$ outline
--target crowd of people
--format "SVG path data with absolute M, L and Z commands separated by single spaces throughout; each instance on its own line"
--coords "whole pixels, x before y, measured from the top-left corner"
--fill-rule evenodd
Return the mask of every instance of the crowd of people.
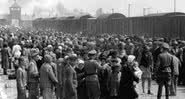
M 17 83 L 17 99 L 39 99 L 41 96 L 45 99 L 118 99 L 138 99 L 139 95 L 136 89 L 137 84 L 141 81 L 143 93 L 152 94 L 151 81 L 155 80 L 159 86 L 158 88 L 157 99 L 161 99 L 163 86 L 165 86 L 165 91 L 166 99 L 169 99 L 169 96 L 175 96 L 176 94 L 177 85 L 185 85 L 185 76 L 183 76 L 185 72 L 184 63 L 185 65 L 185 41 L 176 39 L 172 40 L 161 38 L 146 38 L 133 36 L 113 35 L 84 36 L 81 34 L 72 34 L 46 30 L 38 31 L 30 31 L 18 30 L 14 33 L 11 33 L 5 29 L 1 29 L 0 42 L 2 61 L 2 67 L 4 70 L 4 74 L 7 75 L 9 69 L 14 69 Z M 145 82 L 149 83 L 147 89 L 145 87 Z M 26 94 L 28 89 L 28 95 Z

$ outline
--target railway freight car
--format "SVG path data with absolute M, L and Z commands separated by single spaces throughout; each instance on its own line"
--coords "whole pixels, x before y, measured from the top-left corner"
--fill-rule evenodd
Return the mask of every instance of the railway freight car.
M 118 13 L 114 13 L 112 14 L 105 14 L 101 15 L 98 17 L 97 18 L 95 24 L 96 33 L 104 34 L 105 33 L 111 34 L 112 33 L 119 33 L 119 34 L 124 32 L 124 30 L 123 23 L 126 18 L 123 14 Z
M 92 16 L 88 15 L 80 15 L 82 16 L 78 16 L 74 17 L 76 16 L 63 17 L 55 18 L 57 17 L 51 18 L 40 18 L 33 21 L 33 27 L 36 29 L 43 29 L 47 30 L 47 29 L 65 32 L 66 33 L 72 33 L 83 32 L 83 33 L 87 32 L 87 20 L 88 18 L 92 18 Z
M 181 38 L 184 31 L 182 27 L 184 27 L 185 13 L 175 12 L 177 13 L 165 13 L 151 14 L 144 16 L 139 17 L 135 17 L 127 18 L 129 23 L 129 33 L 132 34 L 140 36 L 153 37 L 157 37 L 174 38 Z

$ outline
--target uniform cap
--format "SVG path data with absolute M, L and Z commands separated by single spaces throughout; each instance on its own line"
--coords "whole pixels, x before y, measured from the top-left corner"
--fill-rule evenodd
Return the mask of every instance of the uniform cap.
M 78 59 L 76 54 L 73 54 L 69 55 L 67 59 L 70 60 L 72 60 L 73 61 Z
M 162 47 L 168 49 L 170 48 L 169 44 L 165 43 L 164 44 L 163 42 Z

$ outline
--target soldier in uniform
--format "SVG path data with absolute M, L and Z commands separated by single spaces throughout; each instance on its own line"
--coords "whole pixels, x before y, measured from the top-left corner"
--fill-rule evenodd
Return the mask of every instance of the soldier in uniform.
M 19 60 L 19 68 L 17 70 L 16 76 L 17 86 L 17 90 L 18 94 L 17 99 L 26 99 L 26 92 L 27 78 L 27 73 L 25 69 L 26 67 L 26 62 L 24 58 L 22 56 Z
M 53 94 L 54 90 L 53 90 L 55 85 L 58 83 L 57 77 L 55 75 L 51 65 L 52 59 L 53 58 L 49 55 L 45 55 L 45 63 L 41 66 L 40 73 L 40 84 L 43 97 L 43 99 L 52 99 L 54 98 Z
M 165 85 L 166 99 L 169 99 L 169 90 L 170 82 L 173 70 L 173 65 L 172 65 L 173 63 L 172 56 L 168 51 L 170 47 L 169 46 L 167 43 L 163 43 L 161 49 L 162 52 L 163 53 L 159 54 L 157 62 L 157 82 L 159 86 L 158 88 L 158 92 L 157 99 L 161 99 L 163 85 L 164 87 Z
M 37 61 L 39 60 L 39 54 L 38 56 L 39 52 L 37 49 L 31 49 L 30 54 L 31 54 L 31 58 L 30 63 L 28 67 L 28 80 L 29 94 L 29 99 L 38 99 L 39 97 L 39 75 L 38 68 L 36 62 Z
M 101 66 L 100 65 L 95 59 L 96 57 L 96 51 L 94 50 L 90 51 L 88 54 L 89 60 L 85 62 L 84 66 L 84 70 L 86 75 L 86 84 L 87 94 L 89 99 L 99 99 L 101 93 L 100 90 L 99 82 L 97 73 L 98 69 L 105 69 Z
M 77 62 L 77 56 L 75 55 L 70 55 L 67 59 L 67 64 L 65 70 L 65 81 L 64 85 L 65 89 L 64 87 L 65 98 L 63 99 L 77 99 L 77 85 L 78 87 L 77 83 L 78 85 L 77 79 L 77 75 L 75 70 L 75 66 Z

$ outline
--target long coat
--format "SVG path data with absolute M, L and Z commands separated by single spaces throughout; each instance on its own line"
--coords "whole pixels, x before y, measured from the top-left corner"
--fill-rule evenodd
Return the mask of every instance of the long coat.
M 40 82 L 41 90 L 43 95 L 43 99 L 53 99 L 53 89 L 55 84 L 59 82 L 58 81 L 55 75 L 51 65 L 46 63 L 45 63 L 41 66 L 40 73 Z
M 33 60 L 31 60 L 29 65 L 28 68 L 28 81 L 29 95 L 29 99 L 37 99 L 37 98 L 39 95 L 39 74 L 36 62 Z
M 76 90 L 77 86 L 77 77 L 76 72 L 73 67 L 72 67 L 69 65 L 67 65 L 65 73 L 65 83 L 64 88 L 65 86 L 64 90 L 65 94 L 65 99 L 77 99 L 77 88 Z
M 64 88 L 63 89 L 64 81 L 64 76 L 65 72 L 64 74 L 65 68 L 65 60 L 64 60 L 61 58 L 59 58 L 57 64 L 57 76 L 58 82 L 60 86 L 57 86 L 56 89 L 56 95 L 59 99 L 63 99 L 64 95 L 64 90 L 63 92 Z
M 7 48 L 3 48 L 1 52 L 2 58 L 2 68 L 7 70 L 9 67 L 9 58 L 11 54 L 10 55 L 10 50 L 7 46 Z
M 27 78 L 27 74 L 25 70 L 26 69 L 23 69 L 19 67 L 17 70 L 16 76 L 17 86 L 17 90 L 18 94 L 17 99 L 26 99 L 26 88 Z
M 139 82 L 139 78 L 135 76 L 133 69 L 129 66 L 123 66 L 121 72 L 121 77 L 119 91 L 119 95 L 120 99 L 134 99 L 138 98 L 138 95 L 135 89 L 135 85 L 133 84 L 134 80 L 135 82 Z

